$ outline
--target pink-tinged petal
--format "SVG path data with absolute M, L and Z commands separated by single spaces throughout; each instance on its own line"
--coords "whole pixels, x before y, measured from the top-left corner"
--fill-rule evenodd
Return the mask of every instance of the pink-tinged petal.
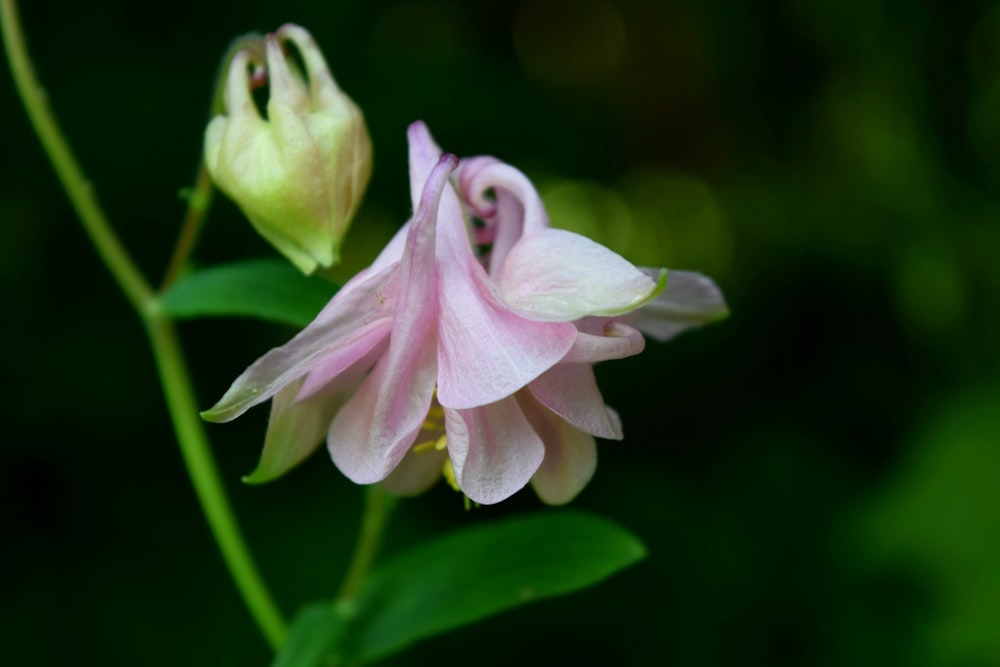
M 442 151 L 433 140 L 425 124 L 419 121 L 412 124 L 408 129 L 410 178 L 412 207 L 416 210 L 428 176 L 440 158 Z M 394 236 L 374 261 L 369 270 L 378 270 L 401 259 L 411 221 L 407 221 Z
M 328 435 L 328 446 L 333 460 L 345 475 L 358 483 L 371 483 L 383 480 L 398 464 L 413 443 L 424 421 L 432 400 L 437 375 L 435 325 L 438 316 L 435 250 L 438 206 L 450 172 L 457 164 L 457 158 L 449 155 L 443 157 L 431 173 L 409 232 L 406 247 L 399 267 L 400 287 L 387 351 L 355 394 L 333 420 Z
M 342 392 L 327 392 L 313 397 L 306 401 L 294 401 L 302 383 L 301 379 L 293 382 L 275 394 L 272 402 L 270 419 L 261 457 L 255 470 L 243 478 L 244 482 L 254 484 L 265 483 L 283 475 L 313 453 L 323 440 L 334 416 L 347 399 L 347 394 Z
M 609 360 L 625 358 L 639 353 L 645 348 L 645 340 L 639 331 L 625 323 L 613 320 L 604 320 L 601 328 L 603 332 L 597 335 L 578 331 L 575 343 L 571 349 L 560 363 L 592 363 Z
M 272 401 L 271 413 L 263 451 L 257 469 L 243 480 L 249 483 L 262 483 L 280 476 L 303 460 L 316 449 L 325 437 L 337 412 L 354 392 L 386 347 L 384 338 L 374 348 L 314 391 L 306 392 L 312 374 L 294 381 L 276 394 Z
M 540 231 L 549 227 L 549 220 L 537 192 L 529 180 L 522 172 L 507 164 L 490 157 L 480 157 L 467 160 L 468 168 L 463 167 L 463 173 L 460 182 L 464 198 L 473 205 L 474 210 L 485 212 L 490 210 L 485 194 L 489 189 L 493 189 L 499 196 L 500 191 L 507 191 L 519 202 L 521 213 L 515 217 L 524 233 Z M 498 221 L 502 226 L 512 220 L 504 218 Z
M 383 488 L 394 494 L 402 496 L 412 496 L 420 494 L 432 487 L 442 476 L 443 467 L 447 458 L 447 452 L 443 450 L 433 450 L 421 452 L 415 452 L 411 450 L 400 462 L 390 475 L 380 483 Z
M 271 350 L 255 362 L 235 380 L 230 388 L 215 406 L 201 414 L 207 421 L 226 422 L 239 416 L 251 407 L 268 399 L 288 384 L 312 370 L 315 364 L 340 346 L 354 350 L 359 357 L 364 354 L 364 349 L 356 347 L 358 339 L 365 339 L 371 334 L 371 326 L 390 317 L 395 304 L 398 277 L 396 267 L 392 266 L 378 272 L 367 272 L 345 285 L 314 321 L 285 345 Z
M 552 505 L 566 504 L 576 497 L 592 478 L 597 466 L 597 448 L 593 437 L 572 426 L 540 405 L 524 392 L 520 392 L 518 398 L 527 418 L 544 443 L 545 453 L 542 463 L 531 479 L 532 486 L 542 501 Z
M 596 382 L 592 366 L 585 363 L 561 363 L 551 369 L 529 385 L 530 392 L 540 403 L 575 427 L 590 434 L 603 438 L 619 440 L 623 438 L 620 422 L 611 417 Z
M 492 292 L 485 277 L 468 281 L 460 278 L 447 282 L 442 269 L 441 318 L 439 324 L 438 357 L 439 361 L 438 398 L 443 407 L 469 408 L 494 402 L 515 392 L 556 364 L 572 347 L 577 335 L 571 324 L 546 323 L 527 320 L 507 310 Z M 476 265 L 467 269 L 470 274 L 482 273 L 482 267 Z
M 438 399 L 444 407 L 463 409 L 495 402 L 514 393 L 560 360 L 572 346 L 576 336 L 573 325 L 532 321 L 510 311 L 497 296 L 495 290 L 484 269 L 472 252 L 464 219 L 454 193 L 448 190 L 442 198 L 438 225 L 439 243 L 440 314 L 438 326 Z
M 434 141 L 425 123 L 421 121 L 416 121 L 407 128 L 410 186 L 413 210 L 417 210 L 420 204 L 421 197 L 430 174 L 441 158 L 442 151 Z
M 688 329 L 705 325 L 726 318 L 729 312 L 724 297 L 715 283 L 708 277 L 695 272 L 675 270 L 667 270 L 667 288 L 657 297 L 630 315 L 628 319 L 632 324 L 651 337 L 660 341 L 665 341 Z
M 544 454 L 543 442 L 532 428 L 514 397 L 509 397 L 495 403 L 467 410 L 445 409 L 448 450 L 459 486 L 470 499 L 481 504 L 492 504 L 504 500 L 525 486 L 541 464 Z
M 496 229 L 490 252 L 490 266 L 489 273 L 491 278 L 496 280 L 505 260 L 523 234 L 524 223 L 522 204 L 510 193 L 502 190 L 497 192 L 496 214 L 494 225 Z
M 482 178 L 483 170 L 502 163 L 496 158 L 489 156 L 479 156 L 463 159 L 458 170 L 458 181 L 463 200 L 469 205 L 474 215 L 483 219 L 492 218 L 496 212 L 495 202 L 487 196 L 488 188 L 478 187 Z
M 655 295 L 658 285 L 641 271 L 617 254 L 583 236 L 564 230 L 549 229 L 534 233 L 525 233 L 506 257 L 496 279 L 498 291 L 505 302 L 514 310 L 533 319 L 549 321 L 570 321 L 593 315 L 614 316 L 626 313 L 640 306 Z
M 352 366 L 362 365 L 366 373 L 384 352 L 392 324 L 390 317 L 372 323 L 361 329 L 347 341 L 326 354 L 315 363 L 302 384 L 297 400 L 305 400 L 322 391 Z M 366 364 L 358 364 L 363 358 L 368 360 Z M 359 375 L 355 381 L 361 380 Z

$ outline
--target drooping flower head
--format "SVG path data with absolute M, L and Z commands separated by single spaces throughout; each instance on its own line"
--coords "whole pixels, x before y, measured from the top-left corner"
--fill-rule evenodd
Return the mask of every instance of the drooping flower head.
M 308 454 L 325 435 L 334 463 L 357 483 L 381 482 L 401 493 L 419 492 L 444 474 L 472 500 L 482 503 L 497 503 L 532 481 L 543 500 L 554 504 L 568 501 L 589 481 L 597 461 L 593 437 L 622 438 L 618 417 L 604 405 L 591 369 L 594 362 L 636 354 L 644 345 L 641 334 L 623 318 L 661 292 L 664 273 L 655 280 L 614 253 L 577 234 L 549 228 L 538 194 L 521 173 L 489 157 L 462 162 L 438 150 L 422 122 L 410 127 L 410 176 L 415 214 L 369 268 L 350 281 L 306 329 L 253 364 L 205 416 L 218 422 L 233 419 L 252 406 L 273 397 L 271 422 L 261 463 L 250 480 L 261 482 L 281 474 Z M 470 210 L 487 223 L 476 231 L 467 220 Z M 492 243 L 489 254 L 477 254 L 477 239 Z
M 286 24 L 266 38 L 266 75 L 270 88 L 266 119 L 260 115 L 252 97 L 251 51 L 238 51 L 231 63 L 225 89 L 226 114 L 213 117 L 205 133 L 205 163 L 214 181 L 241 208 L 256 230 L 306 274 L 339 261 L 339 244 L 362 199 L 371 171 L 371 143 L 360 109 L 337 86 L 322 55 L 310 34 L 298 25 Z M 284 50 L 286 43 L 294 44 L 307 70 L 303 74 Z

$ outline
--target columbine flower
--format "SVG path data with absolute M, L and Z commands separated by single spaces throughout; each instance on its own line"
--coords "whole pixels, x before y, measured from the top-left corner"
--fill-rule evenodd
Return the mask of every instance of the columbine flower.
M 642 336 L 622 318 L 658 294 L 658 283 L 614 253 L 574 233 L 549 229 L 536 194 L 522 174 L 496 161 L 465 164 L 460 179 L 463 198 L 488 223 L 484 233 L 493 244 L 489 256 L 476 257 L 461 202 L 448 179 L 458 159 L 441 153 L 421 123 L 410 127 L 410 169 L 415 215 L 370 267 L 347 284 L 309 326 L 287 344 L 266 354 L 243 374 L 205 418 L 226 421 L 273 396 L 271 421 L 262 460 L 250 481 L 264 481 L 283 473 L 309 453 L 325 433 L 333 460 L 346 475 L 358 483 L 380 482 L 401 493 L 419 492 L 443 473 L 471 499 L 481 503 L 500 502 L 532 480 L 545 502 L 568 502 L 590 479 L 596 460 L 593 436 L 621 438 L 618 417 L 604 405 L 591 370 L 593 362 L 635 354 L 643 348 Z M 497 193 L 495 210 L 482 196 L 488 188 Z
M 205 138 L 205 163 L 218 187 L 238 204 L 257 231 L 306 274 L 339 261 L 339 243 L 359 205 L 371 172 L 371 144 L 360 109 L 337 87 L 319 50 L 308 31 L 288 23 L 266 38 L 266 71 L 270 87 L 266 121 L 261 117 L 252 98 L 249 68 L 252 57 L 248 49 L 239 52 L 232 60 L 225 89 L 226 115 L 214 117 L 207 128 Z M 306 81 L 282 49 L 282 43 L 290 40 L 300 52 L 306 71 Z

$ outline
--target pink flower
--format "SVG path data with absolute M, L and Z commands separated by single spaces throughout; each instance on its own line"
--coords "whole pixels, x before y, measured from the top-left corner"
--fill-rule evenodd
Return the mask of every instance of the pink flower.
M 643 346 L 642 336 L 623 318 L 658 294 L 658 283 L 614 253 L 579 235 L 549 228 L 537 194 L 521 173 L 489 157 L 463 162 L 459 178 L 462 201 L 448 178 L 460 163 L 453 155 L 442 155 L 421 122 L 410 127 L 410 178 L 415 214 L 371 266 L 349 282 L 305 330 L 249 367 L 205 417 L 216 421 L 232 420 L 254 405 L 273 397 L 271 418 L 261 462 L 248 481 L 266 481 L 287 471 L 312 451 L 325 435 L 333 461 L 355 483 L 381 482 L 401 493 L 419 492 L 444 474 L 475 502 L 492 503 L 505 499 L 531 481 L 545 502 L 566 503 L 588 482 L 597 460 L 593 436 L 621 438 L 620 422 L 602 400 L 592 373 L 593 362 L 636 354 Z M 477 257 L 463 202 L 487 223 L 474 240 L 493 244 L 490 253 Z M 497 194 L 495 203 L 485 199 L 489 188 Z

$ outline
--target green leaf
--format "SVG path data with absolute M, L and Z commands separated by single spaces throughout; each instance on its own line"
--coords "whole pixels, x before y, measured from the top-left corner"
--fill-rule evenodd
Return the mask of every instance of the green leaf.
M 443 537 L 398 556 L 374 572 L 358 599 L 357 617 L 348 634 L 348 653 L 366 663 L 389 654 L 418 640 L 447 631 L 527 603 L 585 588 L 640 560 L 646 552 L 638 538 L 608 520 L 575 512 L 559 512 L 514 519 L 469 529 Z
M 299 612 L 292 625 L 285 643 L 271 667 L 336 667 L 343 664 L 342 657 L 338 655 L 337 646 L 345 629 L 345 615 L 337 611 L 330 602 L 313 604 Z
M 286 261 L 273 259 L 243 261 L 195 271 L 182 277 L 162 295 L 161 305 L 168 314 L 181 319 L 223 316 L 247 316 L 302 327 L 309 323 L 337 291 L 337 285 L 317 277 L 305 276 Z
M 466 625 L 523 604 L 585 588 L 642 559 L 646 550 L 635 536 L 606 519 L 575 512 L 557 512 L 498 522 L 453 533 L 401 554 L 373 572 L 353 608 L 336 608 L 328 602 L 310 606 L 300 613 L 273 667 L 333 667 L 343 664 L 368 663 L 400 650 L 419 640 Z

